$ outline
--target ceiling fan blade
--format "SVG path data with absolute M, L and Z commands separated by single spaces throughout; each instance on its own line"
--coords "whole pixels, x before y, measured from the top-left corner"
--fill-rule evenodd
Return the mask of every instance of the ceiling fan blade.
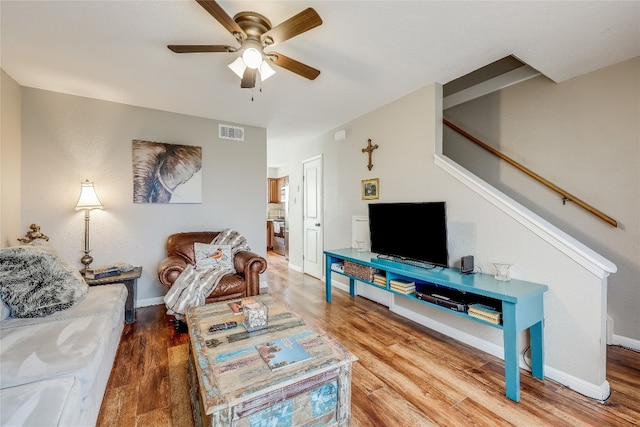
M 236 52 L 237 48 L 231 46 L 221 45 L 168 45 L 167 47 L 172 51 L 176 53 L 195 53 L 218 52 Z
M 228 15 L 216 1 L 212 0 L 196 0 L 199 4 L 233 35 L 239 40 L 243 40 L 247 38 L 247 36 L 243 29 Z
M 254 88 L 256 79 L 257 69 L 252 69 L 247 67 L 243 75 L 241 83 L 241 88 Z
M 322 24 L 322 20 L 315 10 L 312 8 L 308 8 L 292 17 L 268 31 L 261 36 L 262 42 L 268 46 L 272 46 L 283 42 Z
M 276 65 L 286 69 L 308 79 L 313 80 L 320 74 L 320 71 L 293 59 L 279 53 L 273 52 L 269 52 L 266 56 L 270 61 Z

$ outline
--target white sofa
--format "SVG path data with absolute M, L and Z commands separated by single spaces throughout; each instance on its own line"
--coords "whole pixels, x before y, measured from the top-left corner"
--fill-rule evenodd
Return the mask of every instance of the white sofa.
M 25 318 L 9 317 L 0 321 L 0 426 L 95 426 L 123 328 L 127 289 L 122 284 L 91 287 L 83 298 L 70 308 L 43 317 Z

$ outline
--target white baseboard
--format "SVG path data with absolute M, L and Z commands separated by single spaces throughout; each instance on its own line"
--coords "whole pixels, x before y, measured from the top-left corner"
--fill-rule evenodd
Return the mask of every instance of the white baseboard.
M 611 344 L 617 345 L 635 350 L 640 352 L 640 340 L 638 340 L 618 335 L 613 334 L 612 337 Z
M 606 331 L 607 335 L 606 339 L 607 345 L 617 345 L 635 350 L 640 352 L 640 340 L 635 339 L 614 334 L 614 320 L 609 314 L 607 317 Z
M 289 263 L 288 266 L 288 268 L 293 270 L 297 272 L 302 272 L 302 268 L 299 267 L 291 263 Z
M 136 302 L 136 306 L 137 308 L 150 306 L 157 305 L 164 305 L 164 297 L 152 297 L 154 298 L 149 298 L 137 300 Z
M 587 397 L 602 401 L 606 400 L 610 394 L 610 384 L 605 380 L 601 385 L 592 384 L 549 366 L 545 364 L 545 377 L 557 382 Z

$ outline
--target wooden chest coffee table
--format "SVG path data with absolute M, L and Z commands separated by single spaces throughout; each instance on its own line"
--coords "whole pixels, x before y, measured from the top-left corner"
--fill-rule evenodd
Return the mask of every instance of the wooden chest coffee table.
M 186 317 L 190 341 L 189 376 L 192 408 L 196 425 L 215 426 L 296 426 L 301 425 L 348 426 L 350 417 L 351 365 L 357 358 L 323 331 L 308 324 L 285 304 L 269 295 L 251 297 L 269 308 L 269 323 L 266 329 L 248 332 L 243 325 L 244 315 L 234 315 L 227 301 L 189 309 Z M 216 332 L 209 332 L 210 325 L 236 321 L 237 327 Z M 301 351 L 304 360 L 286 364 L 296 360 L 294 351 Z

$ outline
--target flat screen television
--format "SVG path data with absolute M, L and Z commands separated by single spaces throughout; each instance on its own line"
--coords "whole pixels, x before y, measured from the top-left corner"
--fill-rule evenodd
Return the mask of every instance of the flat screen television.
M 445 202 L 417 202 L 415 203 L 373 203 L 368 205 L 369 215 L 369 226 L 371 246 L 371 251 L 378 254 L 392 257 L 399 261 L 407 260 L 444 267 L 448 265 L 447 227 Z

